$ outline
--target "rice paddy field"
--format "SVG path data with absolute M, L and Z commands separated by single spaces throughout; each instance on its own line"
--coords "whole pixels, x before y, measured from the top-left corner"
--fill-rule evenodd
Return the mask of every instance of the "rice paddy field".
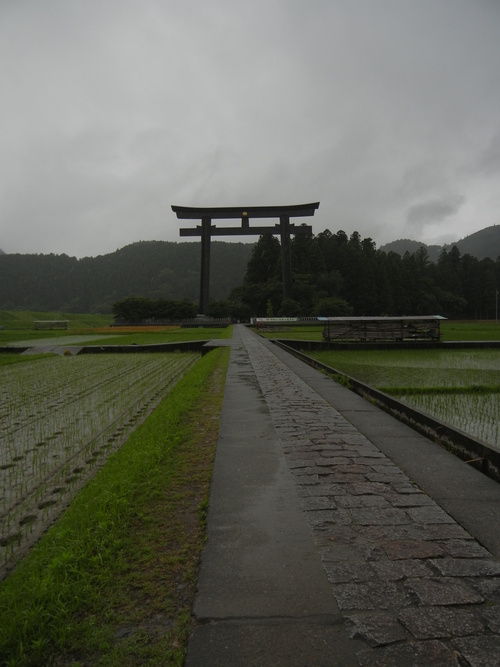
M 136 353 L 74 356 L 38 355 L 32 358 L 24 357 L 23 363 L 4 363 L 21 359 L 20 355 L 2 355 L 0 374 L 0 579 L 30 547 L 70 502 L 89 479 L 123 443 L 135 429 L 154 409 L 176 383 L 200 359 L 200 354 L 192 352 L 161 354 Z
M 311 356 L 340 372 L 392 395 L 401 401 L 430 415 L 500 450 L 500 349 L 396 350 L 322 351 L 306 352 Z

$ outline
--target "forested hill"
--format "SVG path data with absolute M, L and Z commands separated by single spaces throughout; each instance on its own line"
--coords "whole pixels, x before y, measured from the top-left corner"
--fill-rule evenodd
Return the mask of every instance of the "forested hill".
M 412 254 L 422 247 L 427 251 L 428 256 L 431 261 L 436 262 L 440 254 L 443 249 L 448 250 L 455 246 L 457 247 L 462 255 L 468 254 L 479 259 L 489 258 L 495 260 L 500 256 L 500 225 L 493 225 L 470 235 L 454 243 L 442 246 L 436 245 L 427 245 L 424 243 L 408 239 L 400 239 L 381 246 L 380 250 L 384 252 L 395 252 L 402 256 L 407 252 Z
M 65 255 L 19 254 L 0 254 L 0 309 L 72 312 L 111 312 L 111 305 L 118 300 L 131 295 L 178 300 L 186 299 L 195 303 L 199 300 L 200 244 L 187 242 L 141 241 L 124 247 L 112 253 L 92 258 L 79 259 Z M 231 290 L 241 284 L 252 252 L 253 244 L 211 241 L 211 273 L 210 290 L 211 298 L 219 300 L 227 298 Z

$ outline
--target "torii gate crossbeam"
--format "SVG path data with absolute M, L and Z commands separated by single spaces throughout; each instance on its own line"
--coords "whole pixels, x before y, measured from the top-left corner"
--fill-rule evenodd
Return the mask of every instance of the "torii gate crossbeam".
M 290 240 L 291 234 L 303 234 L 312 235 L 312 227 L 308 225 L 297 226 L 290 222 L 290 217 L 313 216 L 319 206 L 319 202 L 307 204 L 284 206 L 240 207 L 184 207 L 172 205 L 172 209 L 176 214 L 178 219 L 199 219 L 202 223 L 194 228 L 180 228 L 180 236 L 201 236 L 201 244 L 200 313 L 205 313 L 209 299 L 210 255 L 210 244 L 212 236 L 261 235 L 268 233 L 280 235 L 283 285 L 283 299 L 291 298 L 292 290 Z M 251 227 L 249 223 L 251 218 L 279 218 L 280 222 L 272 226 L 261 226 Z M 237 219 L 241 219 L 241 227 L 218 227 L 212 224 L 212 219 Z

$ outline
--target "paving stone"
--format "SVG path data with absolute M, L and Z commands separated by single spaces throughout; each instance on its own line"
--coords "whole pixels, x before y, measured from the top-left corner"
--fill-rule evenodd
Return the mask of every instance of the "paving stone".
M 430 562 L 443 576 L 458 577 L 500 577 L 500 562 L 492 559 L 468 559 L 446 558 Z M 500 581 L 497 581 L 498 586 L 500 587 Z
M 343 563 L 347 561 L 352 563 L 357 562 L 361 562 L 365 563 L 368 560 L 366 547 L 362 545 L 341 543 L 333 547 L 328 547 L 320 548 L 321 558 L 324 563 L 334 563 L 332 562 Z
M 294 470 L 294 471 L 299 468 L 309 468 L 315 466 L 315 461 L 312 459 L 292 459 L 288 461 L 288 467 Z
M 500 665 L 500 564 L 459 525 L 412 482 L 397 466 L 272 354 L 264 344 L 256 343 L 252 347 L 251 360 L 296 484 L 298 494 L 335 598 L 346 619 L 352 639 L 364 641 L 372 647 L 358 654 L 361 667 L 411 667 Z
M 300 447 L 293 447 L 290 452 L 285 452 L 287 460 L 289 463 L 296 460 L 307 459 L 311 456 L 311 452 L 309 449 L 305 449 Z M 315 462 L 311 458 L 310 461 L 307 465 L 311 465 Z M 284 445 L 284 450 L 289 448 Z
M 492 557 L 489 551 L 483 547 L 474 540 L 444 540 L 443 542 L 439 542 L 439 545 L 446 553 L 454 558 L 490 558 Z
M 347 472 L 358 472 L 355 470 L 351 471 L 351 462 L 345 456 L 341 456 L 337 458 L 327 457 L 328 458 L 319 457 L 313 460 L 316 466 L 325 468 L 326 467 L 331 468 L 332 472 L 337 472 L 340 466 L 348 468 Z
M 408 495 L 398 494 L 387 494 L 385 497 L 388 502 L 395 507 L 416 507 L 423 506 L 434 505 L 434 501 L 427 496 L 422 493 L 420 494 L 412 494 Z
M 339 507 L 348 508 L 390 508 L 390 504 L 382 496 L 370 495 L 363 495 L 353 496 L 347 494 L 337 499 Z
M 482 634 L 485 630 L 485 626 L 477 609 L 452 609 L 444 607 L 409 607 L 400 611 L 398 618 L 416 639 L 436 639 L 449 637 Z
M 364 477 L 362 475 L 350 473 L 342 473 L 337 471 L 334 473 L 321 476 L 323 480 L 328 483 L 342 483 L 346 484 L 351 483 L 361 483 L 364 481 Z
M 419 525 L 411 523 L 395 525 L 377 525 L 365 526 L 363 529 L 363 537 L 368 541 L 380 543 L 388 541 L 415 539 L 422 539 L 422 535 L 423 527 Z
M 416 560 L 401 560 L 399 561 L 381 561 L 372 563 L 371 566 L 376 573 L 385 581 L 393 581 L 418 577 L 430 577 L 434 574 L 427 565 L 426 561 Z
M 443 551 L 436 543 L 419 540 L 394 540 L 396 541 L 384 542 L 381 546 L 390 560 L 405 560 L 411 558 L 422 559 L 435 558 L 445 554 Z
M 306 476 L 317 477 L 319 482 L 319 475 L 324 473 L 324 470 L 317 466 L 313 462 L 313 466 L 303 467 L 295 467 L 291 469 L 293 475 L 299 478 Z
M 343 525 L 347 525 L 352 523 L 351 517 L 348 511 L 343 509 L 337 509 L 335 510 L 318 510 L 306 512 L 306 518 L 310 525 L 315 526 L 330 523 Z
M 391 469 L 391 470 L 385 473 L 369 472 L 366 476 L 369 481 L 374 482 L 381 482 L 393 484 L 397 483 L 404 475 L 403 473 L 399 473 Z
M 350 563 L 342 562 L 335 564 L 325 563 L 324 568 L 327 574 L 328 580 L 332 583 L 363 582 L 375 579 L 376 577 L 376 573 L 370 565 L 365 563 Z
M 358 534 L 357 530 L 354 530 L 351 525 L 337 525 L 329 524 L 327 532 L 322 533 L 321 538 L 325 544 L 332 545 L 353 543 L 358 538 Z
M 361 483 L 357 483 L 349 484 L 348 493 L 354 495 L 368 495 L 366 494 L 382 495 L 391 491 L 391 487 L 386 484 L 370 482 L 363 482 L 361 479 Z
M 346 466 L 351 463 L 347 457 L 343 456 L 321 456 L 323 457 L 316 458 L 314 462 L 316 466 L 334 466 L 341 465 Z
M 443 510 L 437 505 L 426 507 L 408 508 L 407 511 L 409 516 L 418 523 L 429 524 L 438 524 L 455 523 L 453 519 Z
M 365 475 L 371 472 L 372 468 L 369 466 L 363 465 L 359 465 L 355 463 L 352 463 L 348 465 L 340 465 L 336 466 L 335 472 L 345 474 L 354 474 Z
M 343 443 L 340 443 L 340 438 L 333 438 L 335 437 L 330 435 L 326 435 L 322 437 L 314 437 L 310 439 L 311 444 L 315 446 L 321 446 L 319 447 L 327 446 L 331 446 L 335 445 L 343 448 Z
M 423 492 L 416 485 L 412 484 L 407 481 L 403 483 L 397 483 L 393 485 L 393 489 L 398 493 L 403 494 L 420 494 Z
M 469 584 L 487 601 L 487 604 L 496 605 L 500 606 L 500 584 L 498 578 L 472 578 L 468 580 Z
M 438 640 L 408 644 L 398 644 L 362 651 L 357 654 L 360 667 L 460 667 L 457 653 Z
M 355 447 L 367 447 L 370 449 L 374 449 L 373 444 L 350 424 L 350 432 L 348 435 L 347 433 L 343 435 L 343 438 L 346 443 L 354 446 Z
M 343 610 L 364 610 L 387 609 L 393 606 L 400 607 L 405 606 L 410 603 L 408 596 L 398 590 L 397 586 L 392 582 L 372 581 L 374 582 L 334 584 L 332 587 L 334 596 L 340 609 Z
M 304 485 L 315 485 L 319 483 L 319 476 L 317 475 L 309 475 L 303 474 L 305 475 L 298 475 L 296 476 L 297 484 Z
M 346 464 L 347 464 L 353 460 L 352 453 L 345 450 L 344 446 L 340 445 L 321 445 L 323 446 L 318 446 L 314 449 L 318 454 L 324 458 L 329 458 L 340 463 L 344 460 Z
M 311 496 L 319 495 L 324 496 L 332 496 L 334 497 L 339 496 L 346 495 L 346 485 L 342 484 L 335 484 L 325 483 L 321 482 L 323 483 L 313 486 L 307 486 L 307 493 Z
M 440 606 L 474 604 L 483 602 L 484 598 L 472 588 L 458 578 L 420 578 L 416 579 L 412 578 L 407 580 L 404 585 L 411 592 L 417 595 L 421 604 L 425 606 Z
M 481 612 L 485 623 L 490 631 L 495 634 L 500 634 L 500 606 L 495 606 L 491 607 L 482 607 Z
M 300 502 L 303 509 L 309 511 L 331 509 L 335 509 L 337 506 L 335 501 L 331 497 L 317 496 L 312 497 L 306 497 L 301 498 Z
M 403 628 L 391 614 L 384 612 L 348 615 L 346 623 L 351 639 L 362 638 L 372 646 L 379 646 L 401 641 L 406 640 L 406 634 Z
M 453 645 L 458 648 L 463 657 L 467 660 L 470 667 L 498 667 L 500 664 L 500 636 L 495 635 L 484 636 L 461 638 L 453 640 Z
M 373 447 L 372 448 L 363 450 L 358 452 L 363 462 L 365 459 L 367 464 L 376 461 L 379 465 L 383 463 L 385 465 L 394 465 L 386 455 L 381 452 Z
M 367 555 L 366 557 L 368 561 L 379 561 L 383 559 L 384 555 L 382 551 L 378 545 L 374 545 L 376 546 L 370 546 L 367 550 Z
M 385 509 L 377 508 L 368 509 L 358 508 L 353 508 L 351 511 L 352 520 L 357 524 L 362 525 L 378 525 L 389 524 L 387 525 L 404 524 L 409 523 L 409 518 L 405 512 L 396 508 Z
M 395 473 L 401 475 L 401 471 L 397 468 L 388 460 L 384 461 L 372 461 L 370 465 L 373 471 L 385 475 Z
M 421 527 L 423 539 L 432 540 L 463 539 L 473 540 L 472 536 L 461 526 L 455 523 L 451 524 L 429 525 Z

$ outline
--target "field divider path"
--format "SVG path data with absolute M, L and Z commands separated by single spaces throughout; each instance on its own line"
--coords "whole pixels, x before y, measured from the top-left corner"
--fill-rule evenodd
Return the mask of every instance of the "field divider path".
M 208 518 L 208 539 L 203 555 L 194 612 L 195 624 L 188 651 L 187 666 L 270 664 L 276 665 L 445 666 L 496 667 L 500 662 L 500 532 L 497 520 L 488 536 L 488 516 L 474 522 L 465 505 L 475 506 L 482 497 L 485 512 L 500 513 L 500 490 L 498 485 L 336 383 L 240 325 L 235 329 L 215 463 Z M 408 465 L 411 477 L 401 469 L 413 446 L 423 448 Z M 448 473 L 456 474 L 461 490 L 446 481 Z

